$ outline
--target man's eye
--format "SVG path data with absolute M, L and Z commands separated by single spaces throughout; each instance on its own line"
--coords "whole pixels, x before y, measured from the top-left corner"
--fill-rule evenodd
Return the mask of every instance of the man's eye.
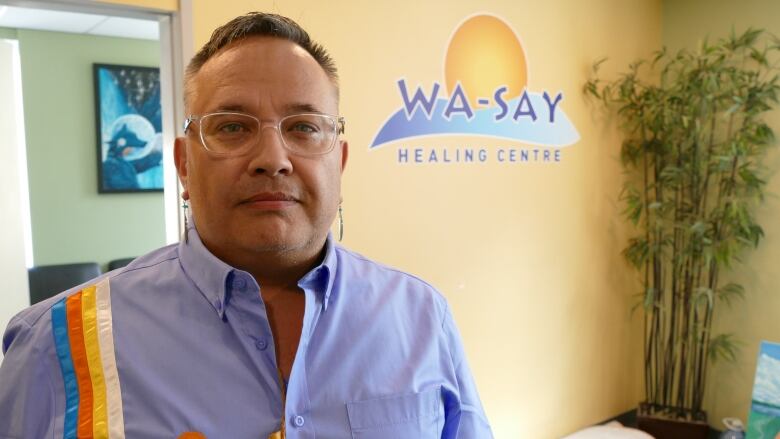
M 246 131 L 246 127 L 243 124 L 235 122 L 237 123 L 226 123 L 220 126 L 218 130 L 219 132 L 228 133 L 236 133 Z
M 302 122 L 298 122 L 291 126 L 289 130 L 290 131 L 298 132 L 303 133 L 315 133 L 319 131 L 316 125 L 308 123 Z

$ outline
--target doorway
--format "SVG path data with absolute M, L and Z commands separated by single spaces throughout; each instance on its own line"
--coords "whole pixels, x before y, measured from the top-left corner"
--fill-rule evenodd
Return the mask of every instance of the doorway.
M 173 163 L 172 144 L 183 121 L 182 98 L 182 32 L 179 12 L 88 1 L 0 1 L 0 38 L 15 43 L 20 60 L 24 110 L 0 111 L 0 117 L 8 121 L 23 114 L 26 145 L 19 152 L 21 159 L 4 162 L 8 166 L 14 162 L 16 175 L 28 175 L 28 181 L 19 184 L 20 188 L 28 187 L 29 216 L 24 215 L 24 194 L 18 208 L 6 209 L 9 200 L 2 199 L 3 221 L 31 229 L 32 249 L 17 246 L 3 258 L 14 258 L 16 270 L 30 266 L 91 261 L 105 266 L 110 259 L 137 256 L 162 245 L 179 241 L 181 220 L 178 207 L 179 188 Z M 100 142 L 95 133 L 96 124 L 92 64 L 154 65 L 159 68 L 162 147 L 162 192 L 98 194 L 97 173 Z M 0 299 L 0 326 L 4 328 L 10 317 L 30 303 L 25 271 L 18 282 Z M 155 60 L 143 58 L 152 49 Z M 0 137 L 0 144 L 16 140 Z M 126 61 L 120 55 L 137 54 Z M 0 61 L 0 69 L 9 65 Z

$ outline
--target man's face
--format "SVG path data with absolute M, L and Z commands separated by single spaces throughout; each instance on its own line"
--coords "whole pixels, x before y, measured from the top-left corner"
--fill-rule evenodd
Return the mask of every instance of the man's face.
M 239 156 L 223 157 L 213 155 L 204 148 L 198 135 L 198 123 L 193 123 L 186 137 L 177 139 L 175 155 L 178 173 L 185 190 L 184 195 L 190 199 L 196 226 L 203 241 L 212 252 L 224 260 L 260 252 L 292 252 L 303 257 L 319 252 L 336 213 L 340 199 L 340 178 L 347 159 L 347 143 L 339 140 L 331 153 L 318 156 L 302 156 L 291 153 L 284 147 L 278 131 L 267 127 L 287 115 L 305 112 L 315 112 L 338 115 L 336 89 L 320 66 L 304 49 L 289 41 L 266 37 L 251 37 L 226 47 L 206 62 L 192 80 L 187 114 L 202 115 L 219 111 L 234 111 L 255 115 L 264 125 L 259 140 L 248 153 Z

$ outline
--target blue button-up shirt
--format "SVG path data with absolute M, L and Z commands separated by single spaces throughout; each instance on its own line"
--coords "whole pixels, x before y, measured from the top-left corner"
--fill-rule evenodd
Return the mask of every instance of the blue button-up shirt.
M 301 337 L 284 398 L 277 368 L 271 326 L 255 278 L 226 264 L 207 251 L 193 228 L 188 242 L 165 247 L 139 258 L 127 266 L 26 309 L 11 320 L 3 339 L 5 358 L 0 369 L 0 438 L 63 438 L 78 437 L 177 438 L 186 432 L 197 432 L 210 439 L 264 439 L 284 425 L 287 438 L 492 438 L 461 343 L 445 299 L 428 284 L 413 276 L 376 263 L 328 241 L 323 261 L 297 283 L 305 295 L 305 312 Z

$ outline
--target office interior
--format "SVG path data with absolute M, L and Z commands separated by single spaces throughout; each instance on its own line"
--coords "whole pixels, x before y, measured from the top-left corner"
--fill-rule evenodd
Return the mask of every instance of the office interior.
M 9 191 L 0 191 L 0 277 L 5 283 L 0 301 L 0 326 L 30 303 L 29 270 L 35 267 L 88 262 L 104 273 L 112 261 L 135 257 L 179 239 L 182 216 L 171 152 L 173 137 L 182 134 L 181 74 L 183 66 L 217 27 L 233 17 L 255 9 L 293 17 L 332 53 L 340 73 L 340 114 L 345 117 L 350 159 L 343 177 L 344 245 L 364 255 L 426 279 L 446 296 L 458 324 L 487 415 L 497 438 L 560 438 L 631 412 L 645 398 L 642 309 L 635 310 L 642 279 L 621 254 L 637 228 L 625 219 L 621 188 L 626 176 L 619 155 L 624 134 L 617 120 L 582 92 L 596 62 L 605 58 L 598 75 L 616 79 L 636 59 L 648 59 L 660 48 L 697 50 L 703 43 L 754 27 L 780 36 L 780 3 L 769 0 L 595 0 L 375 1 L 159 0 L 0 2 L 0 183 Z M 405 138 L 374 146 L 379 131 L 404 104 L 399 84 L 428 93 L 437 82 L 444 96 L 453 63 L 468 63 L 467 52 L 448 51 L 456 29 L 471 16 L 496 16 L 512 28 L 525 63 L 524 88 L 529 91 L 562 96 L 557 108 L 576 132 L 576 139 L 556 148 L 512 139 L 455 133 Z M 740 346 L 733 361 L 718 361 L 709 368 L 704 404 L 712 430 L 725 431 L 722 419 L 732 416 L 748 422 L 761 341 L 780 342 L 780 274 L 775 265 L 780 256 L 780 155 L 771 147 L 766 155 L 766 198 L 754 211 L 765 237 L 723 276 L 744 286 L 745 298 L 717 308 L 713 325 L 714 332 L 733 334 Z M 130 193 L 99 193 L 93 66 L 97 63 L 161 68 L 164 93 L 164 191 Z M 24 8 L 45 9 L 53 13 L 102 17 L 65 28 L 62 18 L 36 24 L 2 21 Z M 774 130 L 780 129 L 780 113 L 774 108 L 764 118 Z M 546 117 L 550 109 L 537 108 L 538 116 Z M 112 17 L 126 25 L 109 25 Z

